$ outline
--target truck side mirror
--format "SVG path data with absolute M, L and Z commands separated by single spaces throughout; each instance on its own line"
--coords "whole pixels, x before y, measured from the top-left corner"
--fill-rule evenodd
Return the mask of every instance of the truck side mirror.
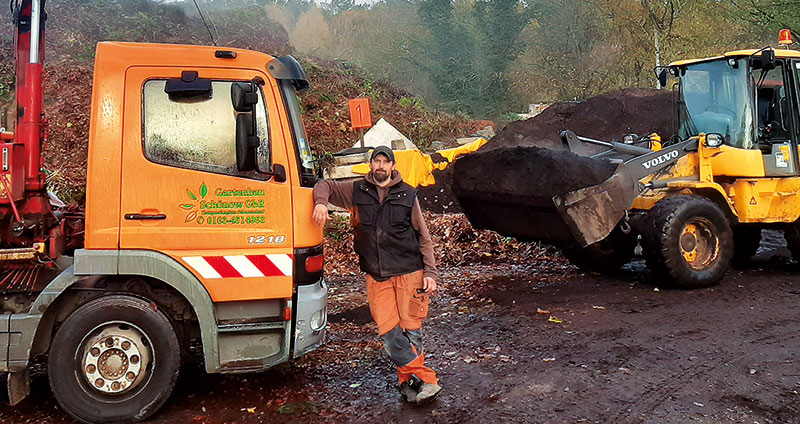
M 257 135 L 255 107 L 258 101 L 257 89 L 254 83 L 250 82 L 234 82 L 231 86 L 231 99 L 233 108 L 237 112 L 236 121 L 236 160 L 238 172 L 249 172 L 257 169 L 257 151 L 260 141 Z
M 257 87 L 251 82 L 234 82 L 231 86 L 231 96 L 233 107 L 236 112 L 247 113 L 252 113 L 254 110 L 254 105 L 258 102 Z
M 256 151 L 259 145 L 260 141 L 253 129 L 254 120 L 251 114 L 240 113 L 236 118 L 236 162 L 238 171 L 245 172 L 256 170 Z

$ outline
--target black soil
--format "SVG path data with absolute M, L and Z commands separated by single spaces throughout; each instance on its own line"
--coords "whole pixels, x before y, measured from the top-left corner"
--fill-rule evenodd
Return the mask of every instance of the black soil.
M 472 197 L 477 194 L 480 199 L 489 194 L 494 198 L 502 196 L 513 202 L 515 198 L 522 196 L 528 197 L 547 198 L 603 182 L 613 174 L 615 166 L 609 162 L 579 156 L 567 151 L 546 149 L 534 146 L 518 146 L 482 151 L 459 158 L 454 164 L 453 192 L 459 197 Z
M 583 160 L 569 153 L 554 153 L 529 147 L 534 146 L 557 150 L 563 149 L 560 139 L 561 131 L 569 129 L 582 136 L 608 141 L 619 141 L 626 134 L 648 135 L 656 131 L 665 141 L 673 135 L 672 95 L 670 91 L 636 88 L 610 92 L 579 102 L 555 103 L 538 115 L 527 120 L 510 123 L 478 152 L 462 157 L 444 171 L 435 171 L 436 185 L 419 188 L 419 198 L 423 209 L 438 213 L 462 212 L 454 193 L 460 196 L 480 191 L 498 196 L 514 196 L 523 195 L 548 197 L 602 182 L 612 174 L 614 167 L 604 162 Z M 587 149 L 590 154 L 604 149 L 590 144 Z M 510 155 L 508 148 L 527 147 Z M 444 159 L 436 155 L 434 163 Z M 493 155 L 486 154 L 496 150 L 501 152 Z M 453 176 L 452 166 L 458 167 Z
M 486 150 L 514 146 L 537 146 L 561 149 L 560 133 L 564 130 L 571 130 L 578 135 L 608 141 L 614 140 L 619 141 L 626 134 L 648 135 L 656 131 L 665 141 L 674 134 L 672 114 L 672 95 L 671 91 L 635 88 L 615 91 L 596 96 L 580 102 L 571 102 L 555 103 L 536 116 L 527 120 L 510 123 L 481 149 Z
M 418 196 L 422 209 L 436 213 L 460 213 L 461 209 L 457 200 L 452 191 L 453 171 L 453 167 L 451 165 L 443 170 L 434 170 L 433 173 L 436 183 L 430 186 L 422 186 L 418 188 Z

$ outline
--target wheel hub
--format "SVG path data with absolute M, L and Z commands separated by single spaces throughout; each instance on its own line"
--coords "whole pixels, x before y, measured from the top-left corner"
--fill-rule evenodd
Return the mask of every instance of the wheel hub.
M 137 330 L 129 326 L 117 325 L 111 325 L 102 330 L 100 334 L 88 340 L 83 358 L 83 374 L 87 382 L 98 391 L 108 394 L 121 394 L 138 385 L 141 381 L 151 357 L 150 348 L 144 336 Z
M 686 261 L 693 269 L 700 270 L 704 269 L 713 264 L 719 254 L 719 240 L 717 236 L 712 223 L 704 218 L 697 217 L 683 228 L 679 242 L 682 255 Z

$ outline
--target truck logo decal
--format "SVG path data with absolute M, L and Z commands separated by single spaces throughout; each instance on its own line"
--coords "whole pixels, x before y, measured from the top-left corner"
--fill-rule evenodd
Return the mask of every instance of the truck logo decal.
M 655 158 L 651 159 L 647 161 L 642 164 L 644 168 L 649 170 L 651 167 L 655 167 L 666 162 L 671 160 L 677 158 L 679 154 L 678 150 L 673 150 L 663 154 Z
M 223 189 L 219 188 L 210 193 L 207 185 L 203 182 L 196 193 L 187 187 L 185 193 L 189 200 L 178 205 L 182 209 L 187 212 L 183 223 L 191 223 L 211 225 L 249 225 L 266 223 L 266 191 L 262 189 L 242 188 Z
M 205 279 L 234 278 L 252 278 L 278 276 L 292 276 L 293 264 L 293 256 L 289 254 L 271 254 L 267 255 L 246 255 L 224 256 L 200 256 L 182 257 L 181 259 Z
M 187 187 L 186 192 L 187 197 L 193 201 L 192 203 L 188 203 L 180 204 L 179 207 L 187 211 L 187 214 L 184 221 L 186 223 L 197 221 L 198 223 L 202 223 L 198 215 L 198 211 L 194 209 L 198 206 L 199 198 Z M 204 182 L 200 186 L 199 190 L 201 198 L 205 198 L 208 192 L 208 188 Z

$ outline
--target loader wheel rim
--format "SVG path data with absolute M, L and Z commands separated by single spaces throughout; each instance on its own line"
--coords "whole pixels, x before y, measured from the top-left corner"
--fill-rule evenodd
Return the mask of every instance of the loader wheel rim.
M 688 222 L 683 228 L 679 242 L 682 256 L 688 265 L 693 269 L 698 270 L 702 270 L 706 269 L 716 261 L 719 255 L 720 242 L 715 230 L 716 227 L 708 220 L 704 218 L 698 217 Z
M 125 393 L 141 384 L 147 371 L 152 358 L 151 343 L 145 334 L 130 323 L 106 323 L 90 333 L 89 337 L 85 338 L 81 344 L 82 364 L 82 375 L 89 386 L 101 394 L 108 395 L 117 395 Z

